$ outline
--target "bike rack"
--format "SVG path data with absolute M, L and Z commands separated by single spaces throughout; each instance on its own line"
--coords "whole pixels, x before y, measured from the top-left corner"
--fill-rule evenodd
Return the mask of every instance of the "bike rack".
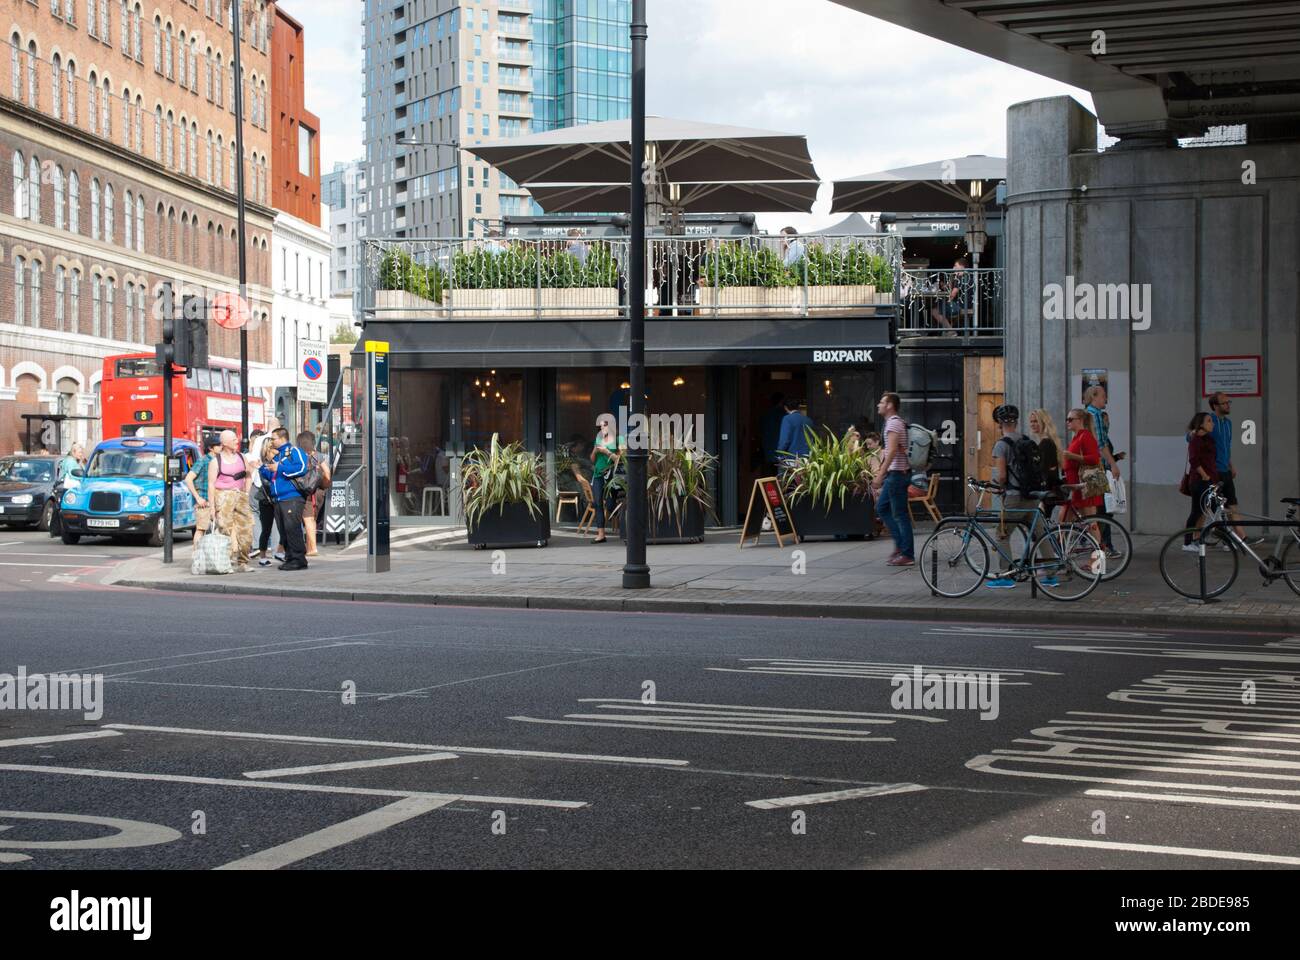
M 1220 602 L 1218 597 L 1206 597 L 1206 574 L 1205 567 L 1206 535 L 1215 528 L 1236 526 L 1247 527 L 1284 527 L 1300 530 L 1300 520 L 1240 520 L 1220 519 L 1212 522 L 1201 529 L 1197 542 L 1200 548 L 1198 559 L 1198 567 L 1201 596 L 1197 602 L 1208 604 Z M 1282 576 L 1278 574 L 1265 574 L 1268 584 Z M 1234 552 L 1237 547 L 1233 545 Z

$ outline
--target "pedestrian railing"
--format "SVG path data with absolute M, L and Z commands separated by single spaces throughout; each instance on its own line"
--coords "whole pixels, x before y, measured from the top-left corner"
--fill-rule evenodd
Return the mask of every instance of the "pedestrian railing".
M 1003 305 L 1003 271 L 999 268 L 946 270 L 905 270 L 901 272 L 898 302 L 898 336 L 1001 336 L 1004 328 Z
M 487 238 L 367 240 L 363 251 L 362 308 L 377 320 L 539 319 L 551 317 L 625 319 L 628 315 L 629 240 L 564 237 L 539 239 Z M 711 317 L 724 316 L 806 316 L 828 313 L 868 315 L 896 303 L 903 245 L 895 234 L 836 237 L 786 235 L 741 237 L 691 236 L 651 237 L 645 245 L 646 306 L 649 316 Z

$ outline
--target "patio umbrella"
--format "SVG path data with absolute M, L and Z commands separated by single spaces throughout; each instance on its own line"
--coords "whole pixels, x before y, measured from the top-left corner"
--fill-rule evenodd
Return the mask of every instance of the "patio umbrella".
M 983 205 L 995 197 L 998 183 L 1006 178 L 1007 166 L 1005 158 L 972 155 L 848 178 L 835 181 L 831 213 L 866 211 L 941 213 L 964 213 L 972 203 Z
M 707 183 L 712 182 L 818 180 L 804 136 L 750 128 L 652 116 L 646 116 L 646 159 L 653 163 L 660 180 L 666 183 Z M 631 121 L 624 119 L 563 128 L 463 148 L 491 164 L 518 183 L 614 184 L 627 179 L 631 160 Z
M 816 199 L 820 184 L 815 181 L 672 183 L 661 201 L 676 213 L 790 212 L 808 213 Z M 526 188 L 538 204 L 548 213 L 568 213 L 627 212 L 630 205 L 630 186 L 624 183 L 565 184 L 528 184 Z

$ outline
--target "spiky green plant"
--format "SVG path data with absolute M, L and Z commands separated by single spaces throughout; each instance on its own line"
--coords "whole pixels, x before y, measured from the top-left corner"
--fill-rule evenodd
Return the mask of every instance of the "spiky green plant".
M 436 302 L 441 301 L 446 279 L 444 272 L 435 265 L 421 265 L 405 251 L 394 249 L 385 253 L 380 265 L 378 290 L 403 291 Z
M 682 536 L 682 522 L 690 502 L 696 503 L 704 514 L 716 520 L 714 501 L 709 482 L 709 474 L 716 466 L 719 458 L 703 450 L 696 451 L 686 447 L 674 447 L 649 451 L 647 463 L 647 501 L 651 516 L 659 523 L 668 518 L 676 525 L 678 536 Z
M 524 449 L 520 441 L 502 445 L 494 432 L 488 451 L 477 447 L 464 456 L 462 464 L 462 487 L 465 518 L 468 524 L 475 525 L 493 507 L 503 514 L 506 504 L 524 503 L 532 517 L 539 517 L 548 496 L 544 462 L 541 457 Z
M 808 498 L 813 506 L 824 506 L 828 515 L 837 497 L 841 508 L 845 506 L 848 497 L 860 498 L 869 494 L 873 475 L 867 449 L 854 446 L 848 433 L 839 438 L 827 428 L 821 433 L 809 430 L 805 433 L 809 444 L 808 455 L 797 457 L 786 475 L 787 499 L 792 503 Z

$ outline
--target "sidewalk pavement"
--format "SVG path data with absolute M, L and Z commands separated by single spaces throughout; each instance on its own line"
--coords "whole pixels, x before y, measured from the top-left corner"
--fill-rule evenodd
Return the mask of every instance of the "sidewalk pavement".
M 649 546 L 652 589 L 631 592 L 620 587 L 625 548 L 615 537 L 599 546 L 564 530 L 554 530 L 548 547 L 477 551 L 466 544 L 463 532 L 431 527 L 424 531 L 400 531 L 387 574 L 367 574 L 364 542 L 348 549 L 324 546 L 307 571 L 281 572 L 275 564 L 246 575 L 192 576 L 189 544 L 177 543 L 175 564 L 164 566 L 156 555 L 138 557 L 119 566 L 104 581 L 122 586 L 219 593 L 446 605 L 896 620 L 939 620 L 1007 623 L 1080 622 L 1094 616 L 1099 624 L 1133 627 L 1300 630 L 1300 599 L 1280 580 L 1267 587 L 1244 563 L 1237 581 L 1218 603 L 1204 605 L 1178 597 L 1160 578 L 1157 557 L 1165 537 L 1134 535 L 1135 555 L 1127 572 L 1076 603 L 1061 603 L 1041 595 L 1032 599 L 1028 583 L 1007 590 L 982 587 L 966 598 L 954 600 L 931 596 L 917 569 L 886 566 L 893 545 L 887 538 L 868 542 L 809 542 L 779 549 L 772 534 L 764 534 L 759 544 L 740 548 L 738 531 L 711 531 L 703 544 Z M 917 549 L 929 530 L 917 529 Z

